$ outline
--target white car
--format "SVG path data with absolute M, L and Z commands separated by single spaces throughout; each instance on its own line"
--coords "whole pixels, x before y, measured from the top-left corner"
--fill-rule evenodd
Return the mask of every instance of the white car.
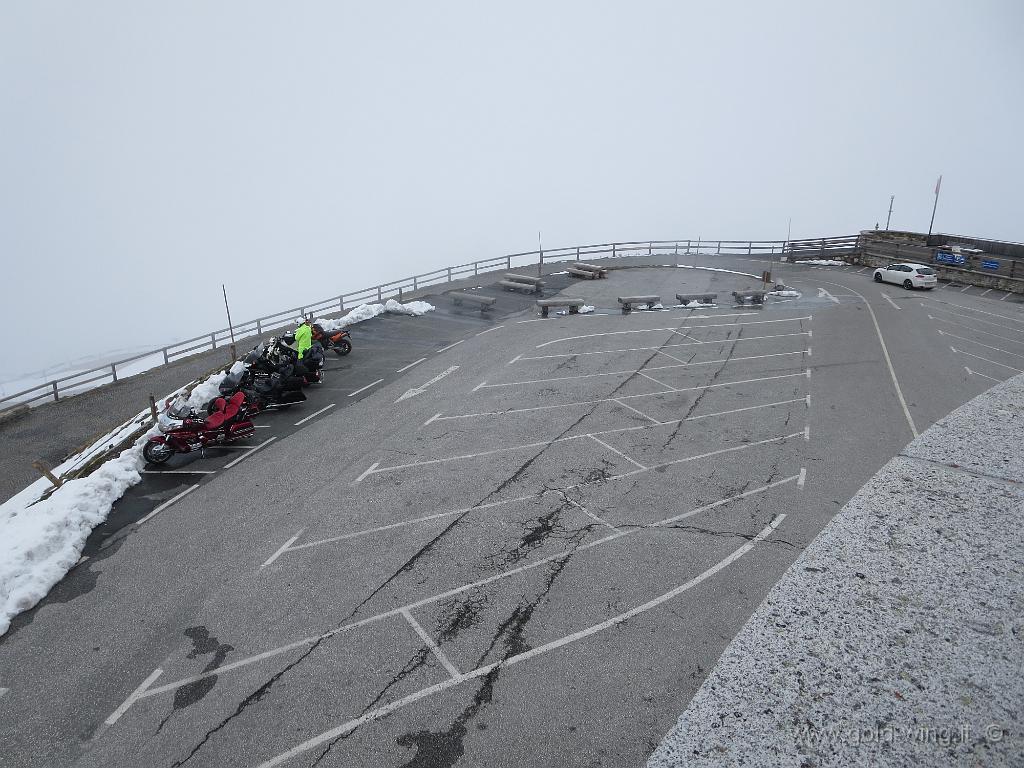
M 873 276 L 875 282 L 887 282 L 902 285 L 905 289 L 922 288 L 928 290 L 934 289 L 937 285 L 937 275 L 934 269 L 924 265 L 912 263 L 894 263 L 884 267 L 876 269 Z

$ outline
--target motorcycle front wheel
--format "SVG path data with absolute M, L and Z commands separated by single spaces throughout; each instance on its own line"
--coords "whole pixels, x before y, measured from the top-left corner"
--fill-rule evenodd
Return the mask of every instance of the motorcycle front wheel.
M 343 340 L 333 347 L 335 353 L 339 356 L 344 356 L 350 353 L 352 349 L 351 343 L 347 340 Z
M 164 443 L 150 441 L 145 444 L 143 450 L 143 457 L 148 463 L 155 464 L 162 464 L 168 460 L 174 452 L 170 446 Z

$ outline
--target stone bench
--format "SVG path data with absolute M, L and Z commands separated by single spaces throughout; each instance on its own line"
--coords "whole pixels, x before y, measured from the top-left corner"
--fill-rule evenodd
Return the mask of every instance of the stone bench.
M 764 290 L 748 290 L 744 291 L 733 291 L 732 293 L 737 305 L 742 305 L 763 306 L 766 293 Z
M 656 295 L 649 295 L 645 296 L 638 296 L 618 297 L 617 300 L 622 306 L 622 313 L 629 313 L 632 309 L 633 305 L 645 305 L 649 308 L 661 302 L 660 296 Z
M 572 276 L 583 279 L 596 279 L 603 276 L 600 273 L 590 270 L 579 269 L 571 267 L 566 271 Z
M 480 295 L 469 293 L 450 293 L 454 305 L 461 306 L 465 303 L 478 306 L 482 314 L 487 311 L 496 303 L 496 298 L 488 296 Z
M 584 300 L 580 299 L 564 298 L 552 298 L 548 299 L 540 299 L 536 301 L 537 305 L 541 310 L 541 316 L 546 319 L 549 315 L 549 309 L 552 307 L 568 307 L 569 314 L 578 314 L 579 310 L 584 304 Z
M 539 293 L 541 289 L 541 286 L 522 282 L 507 280 L 502 280 L 498 282 L 499 286 L 506 290 L 516 290 L 528 293 Z
M 577 262 L 572 264 L 569 271 L 573 275 L 573 270 L 582 271 L 593 273 L 593 278 L 603 278 L 607 277 L 607 269 L 602 267 L 585 263 Z
M 717 293 L 689 294 L 678 294 L 677 292 L 676 297 L 679 303 L 685 305 L 694 302 L 701 304 L 713 305 L 716 301 Z

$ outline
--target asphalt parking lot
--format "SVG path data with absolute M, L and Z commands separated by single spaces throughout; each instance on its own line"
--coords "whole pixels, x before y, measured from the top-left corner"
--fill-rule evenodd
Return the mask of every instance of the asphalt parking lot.
M 97 539 L 96 563 L 71 576 L 66 598 L 45 604 L 1 641 L 3 732 L 10 765 L 408 766 L 640 764 L 667 731 L 728 642 L 774 582 L 859 486 L 921 430 L 988 386 L 1024 368 L 1024 315 L 1013 301 L 944 287 L 926 294 L 873 284 L 859 268 L 777 267 L 777 275 L 803 294 L 756 309 L 732 306 L 729 290 L 751 284 L 759 269 L 743 260 L 720 258 L 717 272 L 668 268 L 615 271 L 608 280 L 564 283 L 564 293 L 585 297 L 598 312 L 539 320 L 526 301 L 491 322 L 472 315 L 384 319 L 378 326 L 380 349 L 360 348 L 303 408 L 273 415 L 250 446 L 178 464 L 139 488 L 119 512 L 133 520 L 129 534 Z M 661 290 L 667 306 L 676 292 L 718 291 L 717 307 L 620 314 L 614 296 Z

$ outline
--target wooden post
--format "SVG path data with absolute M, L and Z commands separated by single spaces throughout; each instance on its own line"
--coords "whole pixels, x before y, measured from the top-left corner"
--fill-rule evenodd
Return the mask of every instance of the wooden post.
M 32 466 L 49 481 L 50 481 L 53 486 L 57 488 L 61 487 L 62 483 L 61 479 L 55 476 L 47 464 L 41 460 L 32 462 Z
M 158 415 L 157 408 L 154 396 L 151 392 L 149 395 L 149 400 L 151 416 L 155 424 L 158 419 Z
M 237 353 L 236 346 L 233 342 L 229 348 L 229 358 L 233 363 L 237 358 Z

